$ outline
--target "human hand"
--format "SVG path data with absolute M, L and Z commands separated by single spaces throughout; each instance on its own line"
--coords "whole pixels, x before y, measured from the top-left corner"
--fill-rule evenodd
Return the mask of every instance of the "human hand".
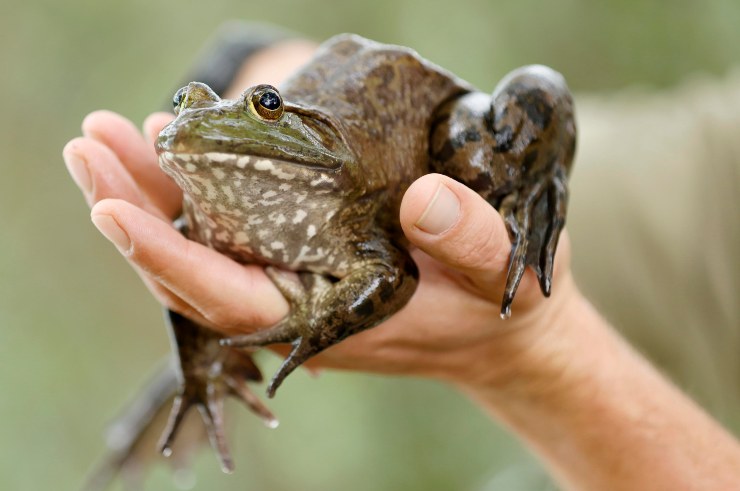
M 474 192 L 444 175 L 427 175 L 415 182 L 405 194 L 400 213 L 401 224 L 409 240 L 419 248 L 412 252 L 420 270 L 419 288 L 407 306 L 382 325 L 354 336 L 314 358 L 309 366 L 435 377 L 465 384 L 484 377 L 488 381 L 506 377 L 528 345 L 547 335 L 548 326 L 575 291 L 568 269 L 568 239 L 564 234 L 556 262 L 552 298 L 544 299 L 531 270 L 526 273 L 514 303 L 512 319 L 501 321 L 499 313 L 511 245 L 500 214 Z M 258 265 L 242 265 L 202 245 L 185 239 L 170 224 L 180 213 L 182 192 L 159 168 L 152 143 L 159 131 L 173 116 L 162 113 L 151 115 L 145 123 L 143 136 L 128 120 L 109 112 L 95 112 L 83 121 L 83 137 L 72 140 L 63 150 L 67 166 L 92 208 L 92 220 L 134 267 L 157 299 L 169 308 L 228 335 L 246 333 L 272 325 L 288 313 L 288 304 Z

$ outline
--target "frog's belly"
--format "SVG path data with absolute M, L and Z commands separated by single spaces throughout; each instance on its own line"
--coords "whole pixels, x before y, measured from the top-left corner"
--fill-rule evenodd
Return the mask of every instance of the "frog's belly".
M 234 216 L 234 213 L 224 212 L 207 215 L 201 212 L 194 212 L 192 207 L 186 207 L 185 214 L 190 238 L 218 251 L 241 263 L 257 263 L 274 265 L 285 269 L 297 271 L 308 271 L 341 277 L 346 274 L 349 263 L 346 248 L 341 246 L 342 240 L 333 233 L 336 229 L 330 225 L 331 216 L 318 210 L 307 211 L 302 209 L 281 211 L 269 211 L 265 210 L 245 216 Z

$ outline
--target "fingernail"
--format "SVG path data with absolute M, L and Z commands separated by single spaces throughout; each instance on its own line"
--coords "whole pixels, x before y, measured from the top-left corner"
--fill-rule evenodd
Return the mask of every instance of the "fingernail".
M 131 248 L 131 242 L 129 237 L 126 233 L 110 215 L 101 214 L 99 215 L 93 215 L 91 218 L 94 224 L 102 234 L 116 246 L 121 252 L 125 254 L 129 252 Z
M 65 163 L 73 179 L 78 186 L 84 193 L 89 194 L 92 190 L 92 181 L 87 164 L 84 159 L 72 153 L 64 155 L 64 159 Z
M 428 233 L 437 235 L 443 233 L 454 225 L 458 219 L 460 208 L 460 203 L 456 195 L 444 184 L 440 184 L 436 192 L 430 201 L 425 210 L 415 224 L 420 229 Z

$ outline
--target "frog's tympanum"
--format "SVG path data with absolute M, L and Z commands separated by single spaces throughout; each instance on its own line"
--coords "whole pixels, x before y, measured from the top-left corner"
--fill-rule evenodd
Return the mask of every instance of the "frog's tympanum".
M 513 245 L 501 313 L 510 316 L 510 306 L 527 265 L 535 271 L 544 296 L 550 293 L 554 254 L 566 214 L 567 178 L 576 143 L 572 99 L 561 75 L 543 66 L 522 67 L 507 75 L 489 96 L 406 48 L 380 44 L 352 35 L 341 35 L 326 42 L 312 60 L 279 89 L 266 84 L 250 88 L 235 100 L 223 100 L 203 83 L 193 82 L 175 93 L 176 119 L 161 131 L 156 146 L 162 168 L 184 191 L 182 231 L 186 236 L 243 263 L 260 263 L 290 304 L 290 314 L 274 326 L 256 333 L 224 339 L 178 314 L 168 313 L 180 366 L 180 386 L 161 445 L 168 454 L 176 430 L 188 408 L 197 405 L 225 470 L 232 469 L 222 430 L 222 400 L 227 393 L 241 398 L 270 424 L 275 419 L 246 388 L 247 380 L 260 380 L 260 373 L 250 359 L 250 350 L 274 343 L 292 343 L 292 351 L 267 386 L 270 398 L 288 374 L 312 356 L 354 334 L 377 325 L 403 307 L 415 291 L 418 274 L 399 224 L 399 204 L 408 185 L 430 171 L 448 175 L 475 190 L 503 215 Z M 281 269 L 297 272 L 300 284 L 281 273 Z

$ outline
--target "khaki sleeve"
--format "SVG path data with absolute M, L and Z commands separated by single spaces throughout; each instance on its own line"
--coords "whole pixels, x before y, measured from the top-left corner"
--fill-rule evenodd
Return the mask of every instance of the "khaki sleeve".
M 740 69 L 722 80 L 694 80 L 668 92 L 629 91 L 609 96 L 589 96 L 577 98 L 579 145 L 572 177 L 567 229 L 572 237 L 574 273 L 583 291 L 611 322 L 681 386 L 735 433 L 740 435 Z

